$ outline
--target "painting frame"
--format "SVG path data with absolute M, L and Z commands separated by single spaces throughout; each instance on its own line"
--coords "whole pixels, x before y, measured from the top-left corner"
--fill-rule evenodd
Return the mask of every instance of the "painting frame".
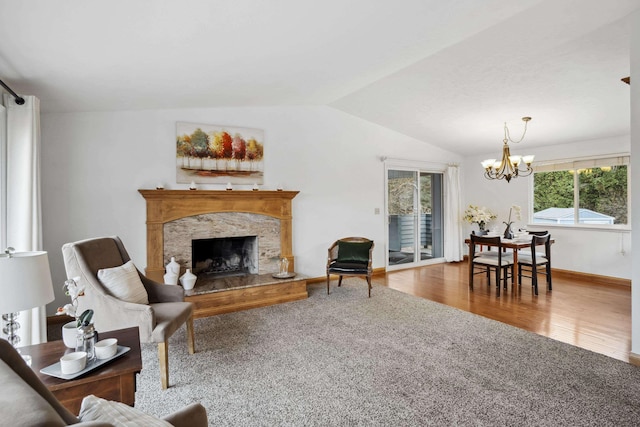
M 260 185 L 264 183 L 264 130 L 255 128 L 215 125 L 185 122 L 176 122 L 176 183 L 218 184 Z

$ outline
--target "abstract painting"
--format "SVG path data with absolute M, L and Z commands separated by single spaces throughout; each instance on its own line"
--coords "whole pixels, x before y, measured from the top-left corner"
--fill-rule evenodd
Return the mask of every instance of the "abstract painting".
M 250 185 L 263 184 L 264 166 L 264 131 L 259 129 L 177 122 L 176 129 L 176 157 L 177 183 L 234 184 L 246 184 Z

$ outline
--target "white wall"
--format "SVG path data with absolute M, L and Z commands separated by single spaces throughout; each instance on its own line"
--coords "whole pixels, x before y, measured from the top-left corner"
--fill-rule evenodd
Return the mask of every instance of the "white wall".
M 558 227 L 543 227 L 528 225 L 529 229 L 549 229 L 556 242 L 553 246 L 553 268 L 621 278 L 631 279 L 631 238 L 630 231 Z M 482 178 L 483 170 L 480 162 L 486 158 L 498 156 L 501 149 L 501 143 L 497 142 L 495 152 L 477 156 L 465 158 L 462 181 L 464 206 L 471 204 L 485 205 L 496 213 L 499 217 L 489 225 L 498 226 L 502 232 L 505 226 L 501 223 L 506 220 L 509 213 L 509 207 L 514 204 L 522 206 L 523 219 L 514 224 L 515 229 L 528 223 L 527 212 L 532 212 L 532 208 L 529 204 L 529 196 L 532 192 L 532 177 L 512 179 L 509 183 L 505 181 L 493 181 Z M 578 143 L 550 146 L 527 149 L 525 139 L 522 143 L 511 148 L 514 153 L 530 152 L 536 155 L 535 162 L 630 152 L 630 141 L 629 136 L 597 140 L 585 141 Z M 466 225 L 465 234 L 469 234 L 473 227 Z
M 386 223 L 382 214 L 374 215 L 374 208 L 384 212 L 384 168 L 379 156 L 406 158 L 431 162 L 460 162 L 459 156 L 327 107 L 267 107 L 263 108 L 231 108 L 47 114 L 42 115 L 43 162 L 43 212 L 44 246 L 49 253 L 57 300 L 46 308 L 49 314 L 68 301 L 60 289 L 66 277 L 60 248 L 64 243 L 103 235 L 119 235 L 136 265 L 143 269 L 146 265 L 146 204 L 138 189 L 155 187 L 158 182 L 163 182 L 166 188 L 186 189 L 188 184 L 175 184 L 175 125 L 178 121 L 265 129 L 265 182 L 262 188 L 273 190 L 281 182 L 286 190 L 299 190 L 300 194 L 293 200 L 293 252 L 296 258 L 296 271 L 312 277 L 324 276 L 327 247 L 339 237 L 361 235 L 375 239 L 374 268 L 384 267 L 386 254 Z M 223 189 L 225 186 L 201 185 L 202 189 Z

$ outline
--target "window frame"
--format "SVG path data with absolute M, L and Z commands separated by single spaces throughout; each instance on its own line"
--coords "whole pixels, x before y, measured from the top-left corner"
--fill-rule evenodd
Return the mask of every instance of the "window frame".
M 631 162 L 629 153 L 617 153 L 608 155 L 589 157 L 565 159 L 553 160 L 545 161 L 534 165 L 534 169 L 530 182 L 530 195 L 529 218 L 528 225 L 535 227 L 540 226 L 555 228 L 580 229 L 597 229 L 615 231 L 631 231 L 631 199 L 632 195 L 631 190 Z M 574 224 L 569 224 L 537 223 L 533 221 L 535 198 L 534 187 L 535 189 L 535 174 L 542 172 L 564 171 L 604 167 L 609 166 L 627 166 L 627 224 L 590 224 L 578 223 L 580 203 L 579 173 L 574 173 L 574 183 L 573 187 L 574 199 L 573 203 L 574 215 Z

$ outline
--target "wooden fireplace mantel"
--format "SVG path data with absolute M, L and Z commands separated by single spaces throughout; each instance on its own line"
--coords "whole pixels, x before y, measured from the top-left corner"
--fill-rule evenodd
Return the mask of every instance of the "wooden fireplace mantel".
M 224 212 L 239 212 L 259 214 L 274 217 L 280 219 L 280 242 L 281 256 L 288 258 L 291 271 L 295 268 L 292 250 L 292 199 L 300 192 L 296 191 L 208 190 L 162 190 L 138 189 L 147 202 L 147 260 L 146 275 L 162 284 L 164 272 L 163 252 L 164 248 L 164 224 L 177 219 L 202 214 Z

